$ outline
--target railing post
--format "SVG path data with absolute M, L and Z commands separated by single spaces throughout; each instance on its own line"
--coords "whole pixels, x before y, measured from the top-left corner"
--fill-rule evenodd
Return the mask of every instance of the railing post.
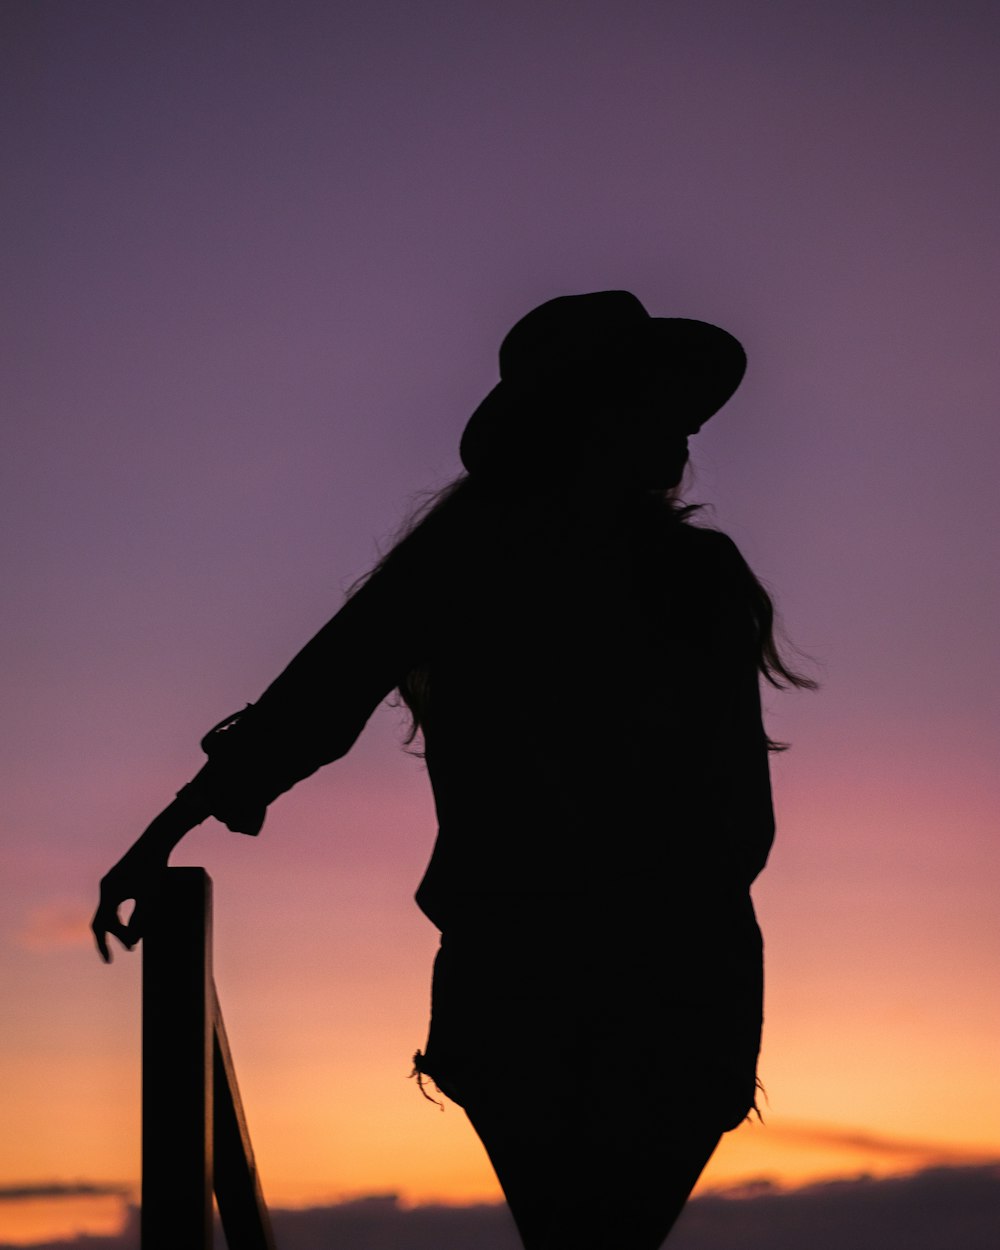
M 141 1250 L 210 1250 L 212 1234 L 213 1158 L 213 1025 L 215 1002 L 211 963 L 211 880 L 202 868 L 176 868 L 167 870 L 163 891 L 150 904 L 143 938 L 142 1135 L 142 1183 Z

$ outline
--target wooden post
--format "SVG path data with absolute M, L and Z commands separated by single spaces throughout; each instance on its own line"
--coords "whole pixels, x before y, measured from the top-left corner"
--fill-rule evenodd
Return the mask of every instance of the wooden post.
M 210 1250 L 212 1234 L 213 1156 L 213 1024 L 215 1000 L 211 964 L 211 880 L 202 868 L 169 868 L 161 894 L 151 902 L 143 939 L 142 1044 L 142 1175 L 141 1250 Z
M 150 901 L 143 939 L 142 1180 L 141 1250 L 212 1250 L 213 1188 L 229 1250 L 274 1250 L 273 1236 L 259 1181 L 228 1042 L 212 976 L 212 883 L 202 868 L 168 869 L 162 893 Z

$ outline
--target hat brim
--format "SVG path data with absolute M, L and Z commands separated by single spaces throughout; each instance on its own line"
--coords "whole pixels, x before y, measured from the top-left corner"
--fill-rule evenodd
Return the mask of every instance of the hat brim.
M 470 473 L 501 460 L 506 464 L 519 455 L 530 458 L 547 445 L 564 446 L 573 433 L 565 421 L 582 408 L 594 407 L 596 394 L 602 407 L 618 397 L 625 403 L 636 386 L 662 396 L 664 420 L 679 423 L 687 434 L 693 433 L 724 406 L 742 382 L 747 362 L 743 347 L 733 335 L 710 323 L 680 318 L 649 318 L 642 332 L 641 358 L 644 364 L 636 377 L 605 378 L 605 385 L 591 389 L 568 383 L 562 395 L 547 388 L 544 394 L 502 379 L 483 399 L 468 420 L 460 442 L 460 458 Z M 561 421 L 553 408 L 570 408 Z

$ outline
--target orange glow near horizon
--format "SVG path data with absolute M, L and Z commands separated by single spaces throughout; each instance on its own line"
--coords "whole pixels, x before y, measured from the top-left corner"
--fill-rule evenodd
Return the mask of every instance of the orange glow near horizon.
M 425 1133 L 414 1143 L 406 1139 L 406 1125 L 395 1125 L 403 1133 L 397 1149 L 388 1151 L 388 1166 L 380 1165 L 386 1142 L 369 1135 L 314 1153 L 305 1144 L 295 1157 L 282 1150 L 280 1161 L 270 1158 L 270 1142 L 256 1152 L 263 1176 L 265 1197 L 272 1209 L 317 1206 L 377 1194 L 396 1193 L 405 1207 L 428 1204 L 459 1205 L 503 1200 L 481 1149 L 457 1108 L 449 1105 L 436 1134 Z M 925 1167 L 972 1165 L 1000 1161 L 1000 1150 L 900 1141 L 827 1125 L 768 1118 L 765 1125 L 749 1122 L 724 1138 L 697 1186 L 695 1194 L 765 1183 L 784 1190 L 826 1180 L 903 1175 Z M 138 1203 L 138 1181 L 129 1194 L 24 1199 L 0 1206 L 0 1237 L 15 1245 L 78 1235 L 109 1235 L 120 1230 L 129 1203 Z M 310 1181 L 296 1174 L 296 1164 L 314 1173 L 318 1163 L 341 1169 L 336 1187 L 316 1176 Z M 371 1123 L 372 1136 L 387 1128 L 376 1111 Z
M 5 1202 L 0 1209 L 0 1236 L 6 1242 L 17 1245 L 28 1245 L 87 1234 L 93 1236 L 110 1236 L 120 1231 L 126 1215 L 126 1202 L 121 1198 L 110 1196 L 70 1197 L 42 1199 L 23 1199 Z
M 334 797 L 322 781 L 280 801 L 265 837 L 253 844 L 212 826 L 198 831 L 175 860 L 210 864 L 215 883 L 215 973 L 265 1193 L 273 1207 L 315 1205 L 375 1193 L 397 1193 L 405 1203 L 499 1201 L 500 1193 L 483 1151 L 460 1110 L 448 1103 L 443 1114 L 407 1078 L 410 1056 L 425 1038 L 429 975 L 437 936 L 408 897 L 427 841 L 427 798 L 420 770 L 403 763 L 403 781 L 375 808 L 349 783 Z M 735 1186 L 763 1178 L 786 1188 L 827 1178 L 904 1173 L 934 1164 L 971 1164 L 999 1157 L 1000 1089 L 995 1078 L 996 1004 L 986 996 L 988 915 L 971 904 L 952 922 L 948 901 L 927 892 L 922 909 L 906 909 L 871 883 L 837 879 L 833 837 L 816 837 L 809 808 L 793 793 L 779 803 L 783 825 L 792 830 L 754 891 L 767 945 L 767 1003 L 761 1073 L 771 1101 L 761 1103 L 766 1124 L 749 1123 L 725 1137 L 698 1188 Z M 139 1124 L 139 955 L 119 952 L 111 969 L 100 966 L 87 938 L 66 937 L 72 908 L 59 904 L 27 921 L 18 958 L 23 982 L 31 987 L 8 1021 L 22 1041 L 0 1056 L 5 1108 L 18 1133 L 0 1137 L 0 1174 L 11 1184 L 75 1178 L 137 1187 Z M 74 1230 L 108 1231 L 122 1215 L 120 1198 L 71 1198 L 0 1204 L 0 1230 L 9 1241 L 28 1242 Z M 363 849 L 379 867 L 367 870 L 356 839 L 328 842 L 331 809 L 345 827 L 372 831 Z M 796 850 L 807 834 L 833 864 L 822 864 L 814 848 L 810 880 L 801 878 Z M 911 847 L 930 840 L 934 813 L 910 826 Z M 615 1097 L 614 1075 L 596 1070 L 593 1095 Z M 895 835 L 887 820 L 876 829 L 883 842 Z M 900 869 L 898 889 L 912 888 Z

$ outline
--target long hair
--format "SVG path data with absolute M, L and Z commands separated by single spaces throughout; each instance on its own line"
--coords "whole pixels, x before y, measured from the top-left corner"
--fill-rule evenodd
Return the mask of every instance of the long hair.
M 772 596 L 744 561 L 743 585 L 747 600 L 746 607 L 752 623 L 754 656 L 758 673 L 774 688 L 817 689 L 818 683 L 794 667 L 786 657 L 786 651 L 793 648 L 782 638 Z M 478 492 L 487 493 L 496 489 L 489 479 L 463 473 L 436 491 L 429 491 L 421 498 L 394 538 L 390 547 L 371 570 L 356 581 L 348 592 L 353 594 L 392 560 L 402 557 L 426 526 L 446 520 L 447 514 L 458 510 Z M 425 723 L 431 695 L 431 675 L 425 665 L 408 673 L 400 683 L 397 692 L 410 713 L 410 722 L 404 742 L 411 746 Z M 667 490 L 645 492 L 649 507 L 673 525 L 687 526 L 704 505 L 684 503 L 680 498 L 678 487 Z M 768 749 L 776 753 L 787 749 L 787 745 L 767 738 Z M 509 503 L 510 491 L 503 491 L 503 496 Z

